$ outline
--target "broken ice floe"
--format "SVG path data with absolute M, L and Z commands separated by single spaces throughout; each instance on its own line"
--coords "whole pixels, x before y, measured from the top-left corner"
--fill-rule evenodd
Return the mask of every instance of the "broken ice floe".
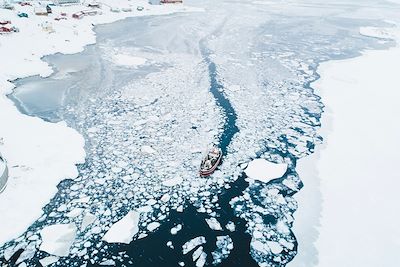
M 133 238 L 139 231 L 138 225 L 139 221 L 139 213 L 135 211 L 131 211 L 121 219 L 112 225 L 103 237 L 102 240 L 103 240 L 109 243 L 123 243 L 127 244 L 131 242 Z
M 231 221 L 229 221 L 225 226 L 225 228 L 231 232 L 234 232 L 236 228 L 235 224 Z
M 147 230 L 151 232 L 157 229 L 160 225 L 160 223 L 158 222 L 151 222 L 151 223 L 147 225 Z
M 63 257 L 64 256 L 68 256 L 70 252 L 70 248 L 75 239 L 76 234 L 77 230 L 76 225 L 72 223 L 70 224 L 59 224 L 47 226 L 40 231 L 42 242 L 40 246 L 40 250 L 44 251 L 52 255 Z
M 213 230 L 222 231 L 222 228 L 220 224 L 216 218 L 206 218 L 205 220 L 210 228 L 211 229 Z
M 246 175 L 250 178 L 261 181 L 262 182 L 269 182 L 270 180 L 282 177 L 285 173 L 287 169 L 287 165 L 288 164 L 284 163 L 279 164 L 270 162 L 264 159 L 258 158 L 260 159 L 255 159 L 249 163 L 246 169 L 245 170 Z
M 54 256 L 50 256 L 39 260 L 40 264 L 44 267 L 51 265 L 56 262 L 57 262 L 59 258 Z
M 188 253 L 198 246 L 206 243 L 206 240 L 204 236 L 200 236 L 195 238 L 194 238 L 188 241 L 184 244 L 182 246 L 182 250 L 183 254 L 187 254 Z
M 229 256 L 230 253 L 233 248 L 233 243 L 232 239 L 228 236 L 217 236 L 216 247 L 217 247 L 216 250 L 211 253 L 213 258 L 213 265 L 216 265 L 220 263 Z
M 175 227 L 171 228 L 170 232 L 172 235 L 176 235 L 182 228 L 182 225 L 180 224 L 176 225 Z
M 85 214 L 82 220 L 81 227 L 81 231 L 83 231 L 97 219 L 97 217 L 95 215 L 88 213 L 86 214 Z

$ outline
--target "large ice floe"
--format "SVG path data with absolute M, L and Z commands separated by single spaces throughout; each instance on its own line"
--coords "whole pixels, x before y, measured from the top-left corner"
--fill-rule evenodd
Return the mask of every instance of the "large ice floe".
M 40 248 L 43 251 L 56 256 L 69 256 L 70 248 L 75 239 L 76 232 L 77 230 L 75 224 L 71 223 L 72 224 L 61 224 L 48 226 L 41 230 L 40 234 L 42 241 Z
M 149 240 L 161 230 L 171 239 L 162 243 L 162 248 L 172 252 L 177 264 L 191 266 L 217 265 L 239 255 L 248 257 L 246 264 L 264 266 L 284 266 L 296 256 L 297 242 L 291 230 L 297 205 L 293 196 L 303 185 L 295 170 L 297 160 L 313 152 L 315 145 L 322 142 L 317 130 L 323 105 L 308 84 L 319 76 L 314 72 L 319 62 L 334 57 L 354 56 L 357 50 L 376 43 L 372 39 L 366 42 L 351 23 L 345 24 L 321 19 L 320 24 L 315 24 L 315 16 L 331 15 L 329 9 L 320 9 L 309 17 L 299 13 L 296 6 L 287 5 L 288 17 L 275 17 L 279 7 L 238 2 L 211 2 L 206 13 L 131 20 L 97 28 L 97 44 L 89 47 L 81 55 L 66 57 L 59 55 L 47 59 L 54 63 L 55 74 L 47 78 L 58 88 L 66 87 L 64 103 L 56 112 L 54 120 L 63 119 L 85 137 L 86 163 L 78 165 L 79 176 L 59 183 L 58 191 L 44 209 L 44 213 L 23 234 L 7 243 L 0 250 L 0 262 L 8 262 L 23 249 L 17 261 L 32 266 L 39 260 L 49 263 L 56 260 L 58 266 L 105 265 L 134 265 L 141 257 L 129 257 L 137 251 L 129 251 L 129 246 Z M 204 148 L 211 143 L 219 143 L 224 153 L 223 163 L 214 174 L 206 178 L 198 178 L 198 168 Z M 193 213 L 200 230 L 175 219 L 189 210 Z M 85 58 L 85 67 L 80 71 L 64 73 L 80 57 Z M 68 226 L 61 239 L 51 230 Z M 136 246 L 138 253 L 153 256 L 159 251 L 142 251 Z M 330 34 L 318 34 L 322 28 Z M 158 262 L 162 257 L 151 258 Z M 72 231 L 75 237 L 71 244 Z
M 282 177 L 285 173 L 287 169 L 287 164 L 284 163 L 278 164 L 273 163 L 268 161 L 264 159 L 256 159 L 250 162 L 245 170 L 246 175 L 250 178 L 263 182 L 269 182 L 270 180 Z
M 130 243 L 139 230 L 138 226 L 140 214 L 135 211 L 131 211 L 121 219 L 110 227 L 108 231 L 105 234 L 102 239 L 109 243 L 126 243 L 126 244 Z

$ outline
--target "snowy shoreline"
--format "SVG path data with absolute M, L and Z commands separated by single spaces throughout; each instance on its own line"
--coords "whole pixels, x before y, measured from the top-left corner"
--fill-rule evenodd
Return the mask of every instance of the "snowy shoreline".
M 85 46 L 96 42 L 96 37 L 93 29 L 94 25 L 109 23 L 130 17 L 156 15 L 164 15 L 179 12 L 201 11 L 201 9 L 177 5 L 152 6 L 145 1 L 136 1 L 133 12 L 112 13 L 108 8 L 102 8 L 102 15 L 85 17 L 79 21 L 70 17 L 73 13 L 86 8 L 81 5 L 53 7 L 53 14 L 47 17 L 31 15 L 33 8 L 28 6 L 17 6 L 15 11 L 0 9 L 1 19 L 11 20 L 13 25 L 17 26 L 21 32 L 0 36 L 0 58 L 9 64 L 0 65 L 0 150 L 10 166 L 10 176 L 6 190 L 0 194 L 0 210 L 1 214 L 0 227 L 5 230 L 0 232 L 0 245 L 23 233 L 42 213 L 42 208 L 57 191 L 56 185 L 65 178 L 75 178 L 78 174 L 76 164 L 85 162 L 84 139 L 77 131 L 67 126 L 65 122 L 53 123 L 46 122 L 38 118 L 24 115 L 19 112 L 14 104 L 6 95 L 12 92 L 14 85 L 11 81 L 36 75 L 47 77 L 53 73 L 52 67 L 42 60 L 44 56 L 57 53 L 72 54 L 82 52 Z M 126 0 L 110 1 L 105 0 L 101 3 L 125 6 L 131 5 Z M 49 33 L 43 30 L 43 24 L 51 20 L 53 32 Z M 69 15 L 67 20 L 53 21 L 61 12 L 65 12 Z M 30 18 L 17 18 L 16 11 L 30 13 Z M 144 11 L 136 11 L 136 5 L 144 6 Z M 132 59 L 127 59 L 129 64 L 137 63 L 138 59 L 132 63 Z
M 298 254 L 289 265 L 298 267 L 321 266 L 393 266 L 397 261 L 395 255 L 400 246 L 395 239 L 400 233 L 395 227 L 396 215 L 390 211 L 395 210 L 399 199 L 395 193 L 399 183 L 396 179 L 396 163 L 400 158 L 391 147 L 399 147 L 400 126 L 396 121 L 396 114 L 400 113 L 396 100 L 400 95 L 396 87 L 398 80 L 396 72 L 400 67 L 398 59 L 400 55 L 400 32 L 398 27 L 381 29 L 370 27 L 360 28 L 360 34 L 371 37 L 394 39 L 397 43 L 396 47 L 381 51 L 371 50 L 362 53 L 360 57 L 342 60 L 324 62 L 317 68 L 321 78 L 311 84 L 326 106 L 322 116 L 320 133 L 324 138 L 323 144 L 317 148 L 315 153 L 298 161 L 297 170 L 305 185 L 296 196 L 299 206 L 293 228 L 299 243 Z M 385 244 L 374 247 L 374 244 Z

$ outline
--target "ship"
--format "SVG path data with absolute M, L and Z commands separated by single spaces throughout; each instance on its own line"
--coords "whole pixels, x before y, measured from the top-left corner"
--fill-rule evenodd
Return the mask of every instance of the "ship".
M 200 176 L 205 177 L 211 175 L 216 169 L 221 162 L 222 157 L 222 153 L 221 149 L 215 146 L 213 146 L 207 153 L 206 157 L 202 160 L 200 167 L 200 173 L 199 171 Z

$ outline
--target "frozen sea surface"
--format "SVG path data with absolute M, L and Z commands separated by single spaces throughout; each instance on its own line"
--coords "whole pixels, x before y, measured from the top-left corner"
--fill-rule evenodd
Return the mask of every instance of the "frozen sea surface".
M 364 48 L 385 48 L 391 45 L 391 41 L 379 41 L 359 35 L 359 26 L 380 26 L 379 21 L 337 17 L 350 8 L 345 4 L 329 9 L 317 3 L 311 6 L 296 3 L 236 1 L 216 2 L 201 1 L 193 3 L 207 8 L 206 12 L 181 14 L 158 17 L 136 18 L 97 27 L 97 43 L 86 48 L 84 52 L 74 55 L 55 55 L 45 58 L 57 70 L 48 79 L 33 77 L 20 81 L 12 96 L 22 112 L 51 121 L 64 120 L 83 135 L 86 141 L 87 158 L 85 164 L 79 165 L 79 178 L 60 182 L 56 196 L 43 208 L 44 213 L 25 233 L 0 248 L 0 263 L 24 262 L 29 266 L 35 266 L 52 251 L 41 234 L 45 228 L 47 238 L 57 236 L 48 232 L 57 225 L 73 225 L 75 239 L 63 248 L 57 259 L 56 266 L 106 265 L 135 266 L 199 266 L 208 265 L 231 266 L 284 266 L 295 257 L 298 244 L 291 229 L 297 204 L 293 196 L 303 185 L 295 170 L 297 160 L 313 152 L 314 146 L 322 141 L 317 132 L 323 105 L 308 84 L 319 77 L 315 71 L 320 61 L 356 56 Z M 256 157 L 287 167 L 283 175 L 268 182 L 247 179 L 242 169 Z M 208 178 L 198 177 L 198 168 L 204 148 L 212 142 L 220 144 L 224 154 L 223 162 L 218 171 Z M 117 229 L 127 229 L 123 236 Z

